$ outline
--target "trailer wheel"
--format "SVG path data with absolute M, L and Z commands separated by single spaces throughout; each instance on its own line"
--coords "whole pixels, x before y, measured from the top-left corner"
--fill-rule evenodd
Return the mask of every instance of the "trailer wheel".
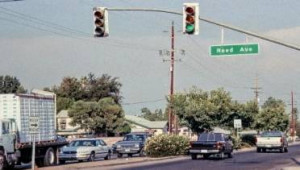
M 3 170 L 5 166 L 5 160 L 6 162 L 5 157 L 3 151 L 0 151 L 0 170 Z
M 50 148 L 48 148 L 44 157 L 44 162 L 43 160 L 44 166 L 50 166 L 55 164 L 55 155 L 54 150 L 51 146 Z

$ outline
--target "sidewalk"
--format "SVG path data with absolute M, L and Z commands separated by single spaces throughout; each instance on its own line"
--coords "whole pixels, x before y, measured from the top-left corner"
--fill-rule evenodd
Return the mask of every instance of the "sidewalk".
M 54 170 L 52 169 L 59 170 L 63 170 L 82 169 L 98 167 L 105 167 L 109 166 L 122 165 L 134 163 L 145 162 L 155 161 L 173 159 L 185 159 L 188 157 L 186 156 L 170 156 L 168 157 L 155 158 L 147 157 L 136 157 L 117 159 L 105 160 L 101 160 L 93 162 L 86 162 L 80 163 L 74 162 L 76 163 L 71 163 L 63 165 L 47 167 L 40 168 L 38 169 L 47 170 Z

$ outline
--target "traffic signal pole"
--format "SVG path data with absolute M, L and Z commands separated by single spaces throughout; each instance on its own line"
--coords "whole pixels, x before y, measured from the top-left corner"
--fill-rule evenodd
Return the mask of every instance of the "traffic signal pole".
M 242 33 L 267 41 L 273 43 L 290 48 L 295 50 L 300 51 L 300 46 L 293 44 L 289 43 L 262 35 L 261 35 L 257 33 L 251 32 L 240 28 L 225 24 L 213 21 L 212 20 L 200 17 L 199 16 L 199 20 L 215 25 L 225 28 Z M 182 13 L 173 11 L 158 9 L 137 8 L 107 8 L 108 11 L 134 11 L 153 12 L 157 12 L 173 14 L 178 15 L 183 15 Z

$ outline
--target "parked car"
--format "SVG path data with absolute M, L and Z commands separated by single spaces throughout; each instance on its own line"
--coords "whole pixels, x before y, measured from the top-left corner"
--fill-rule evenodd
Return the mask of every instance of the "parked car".
M 269 149 L 277 149 L 281 152 L 288 152 L 288 143 L 286 135 L 282 132 L 280 131 L 265 131 L 259 136 L 257 136 L 256 140 L 257 152 L 266 152 L 268 148 Z
M 147 133 L 131 133 L 124 136 L 123 140 L 118 142 L 113 145 L 113 149 L 118 155 L 118 157 L 122 157 L 124 153 L 125 154 L 126 154 L 130 157 L 132 157 L 133 154 L 140 154 L 138 155 L 143 156 L 145 155 L 144 148 L 145 142 L 149 136 L 149 134 Z
M 233 144 L 231 139 L 228 135 L 221 133 L 201 133 L 198 138 L 198 140 L 190 143 L 191 145 L 189 152 L 193 161 L 195 158 L 196 160 L 198 155 L 202 155 L 205 159 L 212 155 L 217 155 L 222 159 L 227 155 L 230 159 L 232 156 L 233 148 Z
M 73 160 L 84 161 L 84 160 L 89 161 L 93 161 L 97 158 L 103 158 L 106 160 L 110 159 L 111 155 L 111 150 L 103 140 L 94 138 L 90 139 L 86 138 L 82 138 L 80 139 L 76 139 L 72 141 L 66 146 L 62 148 L 60 152 L 59 161 L 62 165 L 65 161 L 69 160 Z

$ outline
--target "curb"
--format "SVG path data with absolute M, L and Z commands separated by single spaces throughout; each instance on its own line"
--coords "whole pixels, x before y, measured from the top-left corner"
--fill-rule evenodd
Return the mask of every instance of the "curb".
M 92 168 L 99 167 L 103 167 L 114 166 L 130 164 L 144 162 L 150 162 L 154 161 L 167 160 L 177 158 L 184 158 L 187 156 L 181 155 L 179 156 L 174 156 L 164 157 L 156 158 L 146 157 L 143 159 L 131 160 L 127 158 L 122 159 L 122 161 L 125 160 L 129 160 L 126 162 L 113 162 L 111 163 L 107 162 L 103 164 L 86 165 L 82 167 L 80 166 L 72 166 L 69 168 L 80 169 Z

